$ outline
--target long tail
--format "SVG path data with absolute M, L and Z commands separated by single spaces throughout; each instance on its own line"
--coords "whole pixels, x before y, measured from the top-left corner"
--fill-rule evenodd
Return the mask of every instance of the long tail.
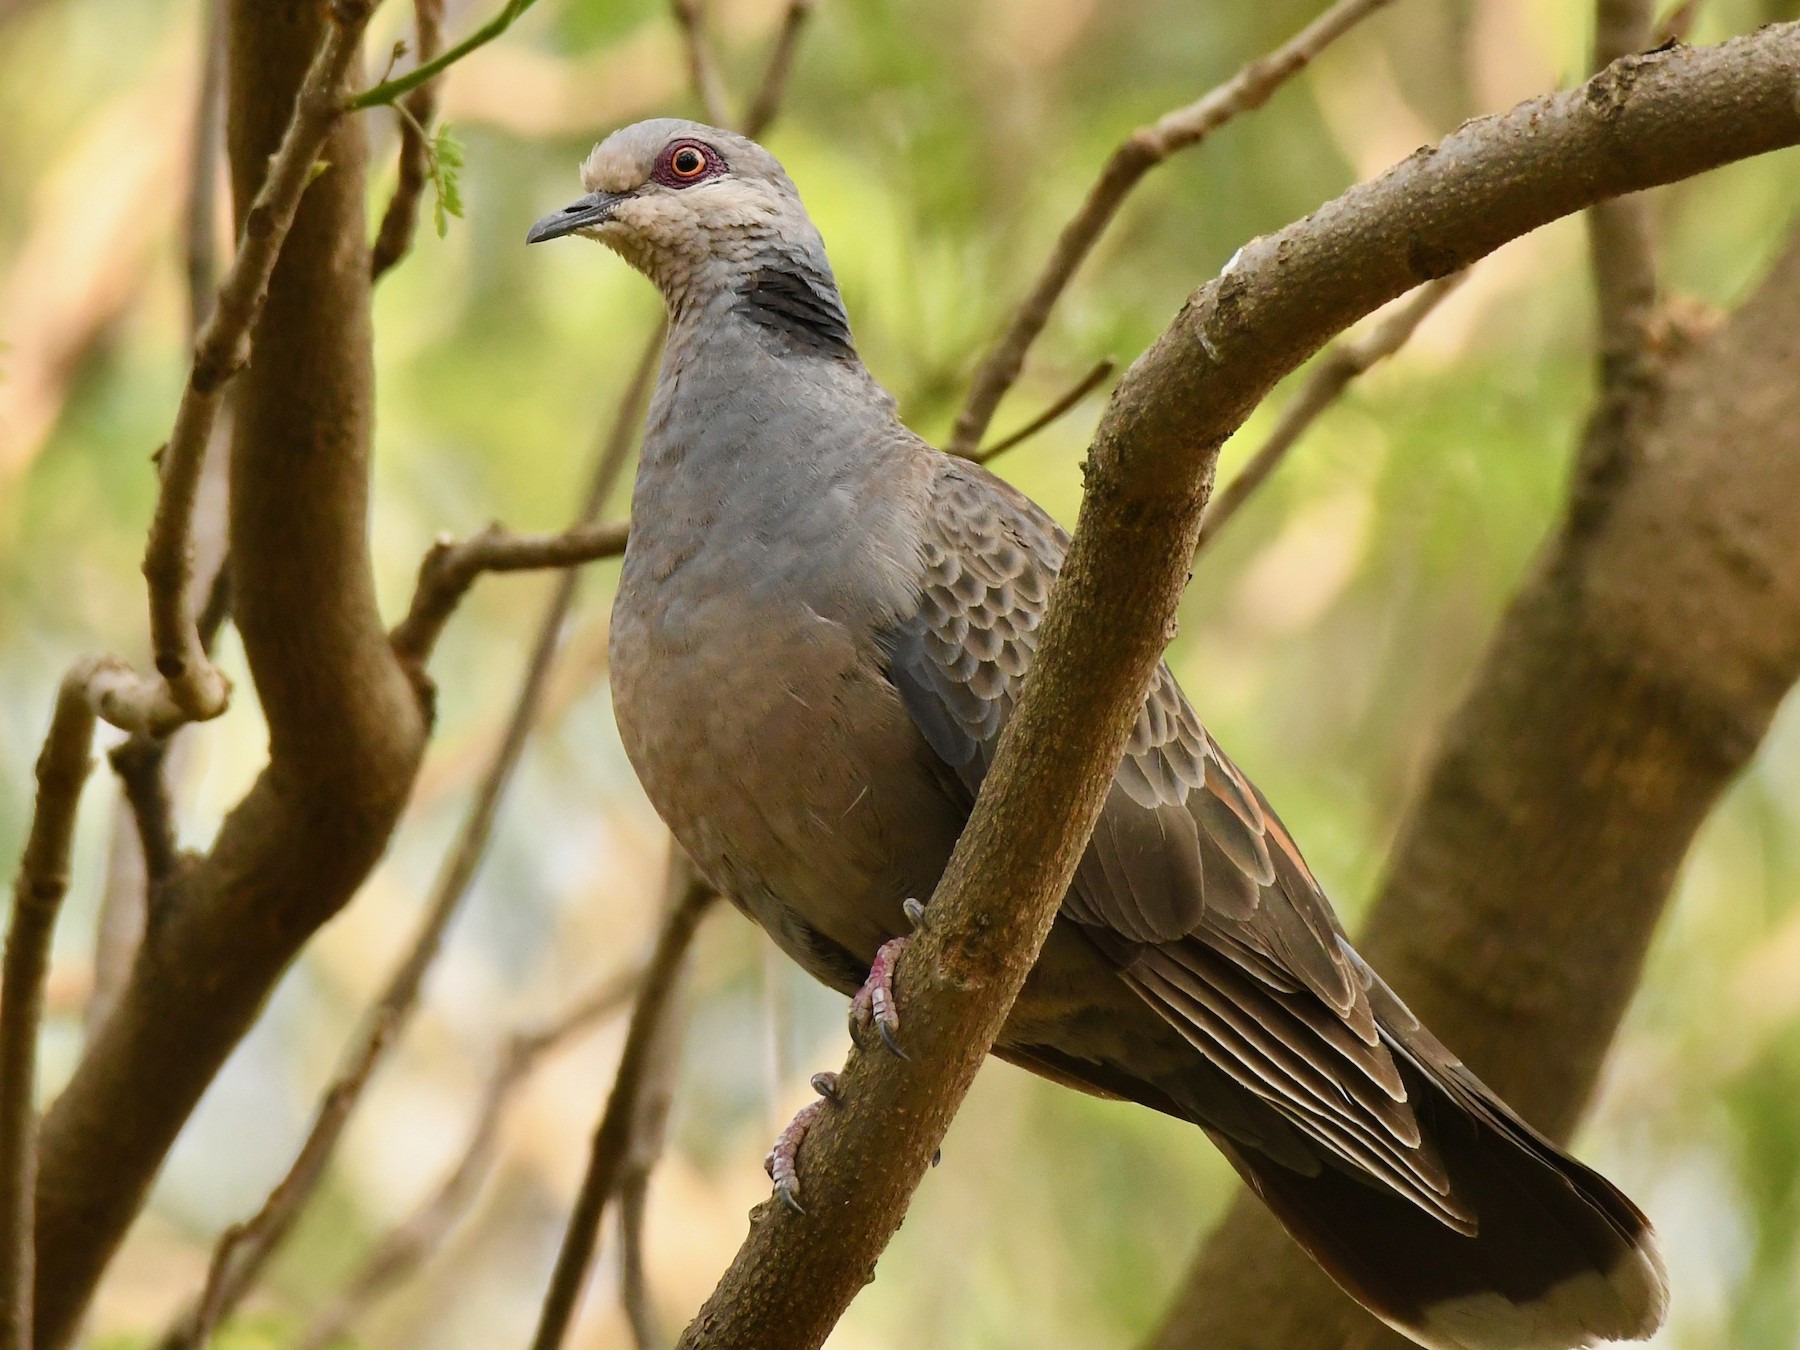
M 1648 1220 L 1617 1188 L 1536 1133 L 1459 1063 L 1393 1044 L 1419 1123 L 1445 1163 L 1456 1196 L 1477 1215 L 1477 1233 L 1463 1236 L 1395 1193 L 1332 1165 L 1305 1176 L 1251 1149 L 1218 1140 L 1241 1174 L 1301 1244 L 1338 1283 L 1383 1320 L 1432 1350 L 1573 1350 L 1603 1341 L 1645 1339 L 1661 1325 L 1667 1301 L 1666 1278 Z

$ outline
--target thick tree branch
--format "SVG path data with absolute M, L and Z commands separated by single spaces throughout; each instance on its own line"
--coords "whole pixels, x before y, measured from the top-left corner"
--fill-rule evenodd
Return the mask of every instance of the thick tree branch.
M 211 324 L 261 308 L 254 335 L 257 360 L 235 382 L 230 537 L 236 616 L 269 731 L 271 763 L 243 802 L 228 815 L 209 854 L 180 867 L 165 887 L 126 986 L 44 1122 L 38 1192 L 37 1350 L 66 1345 L 104 1265 L 138 1209 L 173 1137 L 303 941 L 347 900 L 379 855 L 406 799 L 424 741 L 425 719 L 413 685 L 389 648 L 376 604 L 367 548 L 368 455 L 372 391 L 362 129 L 336 114 L 368 4 L 341 2 L 329 10 L 309 0 L 234 0 L 229 25 L 229 148 L 242 242 L 234 282 L 228 280 Z M 220 363 L 199 362 L 174 443 L 187 446 L 245 349 L 201 343 Z M 244 279 L 264 275 L 295 198 L 299 203 L 262 300 Z M 185 453 L 171 455 L 164 477 L 192 471 Z
M 87 671 L 79 667 L 65 677 L 36 767 L 37 796 L 15 883 L 0 982 L 0 1350 L 30 1350 L 33 1335 L 34 1201 L 37 1145 L 36 1056 L 55 921 L 68 888 L 70 857 L 80 794 L 91 767 L 90 750 L 96 718 L 89 697 Z
M 1476 122 L 1282 231 L 1247 245 L 1224 274 L 1195 293 L 1171 327 L 1123 378 L 1094 441 L 1080 523 L 1041 633 L 1039 656 L 963 835 L 899 971 L 911 1059 L 852 1053 L 841 1081 L 841 1105 L 820 1115 L 799 1158 L 811 1213 L 801 1219 L 765 1201 L 737 1258 L 683 1337 L 682 1346 L 819 1346 L 851 1298 L 867 1281 L 1033 962 L 1080 857 L 1150 677 L 1171 632 L 1219 445 L 1278 380 L 1348 324 L 1415 286 L 1459 270 L 1511 238 L 1608 196 L 1640 189 L 1800 140 L 1800 25 L 1780 25 L 1713 49 L 1667 51 L 1623 62 L 1588 84 Z
M 617 1073 L 593 1139 L 590 1159 L 569 1219 L 532 1343 L 532 1350 L 560 1350 L 574 1316 L 596 1247 L 600 1222 L 625 1173 L 640 1126 L 643 1094 L 658 1074 L 658 1060 L 670 1053 L 668 1022 L 675 1004 L 693 936 L 718 895 L 673 844 L 665 919 L 634 1007 Z
M 1262 106 L 1278 87 L 1304 69 L 1319 53 L 1366 16 L 1385 6 L 1391 0 L 1339 0 L 1286 44 L 1244 66 L 1233 77 L 1194 102 L 1134 131 L 1113 153 L 1076 215 L 1065 225 L 1049 258 L 1004 332 L 981 363 L 945 447 L 950 454 L 973 456 L 1003 398 L 1016 381 L 1029 351 L 1048 321 L 1051 311 L 1132 190 L 1145 174 L 1172 154 L 1196 144 L 1236 116 Z
M 1203 519 L 1195 551 L 1205 548 L 1271 475 L 1302 436 L 1360 375 L 1404 346 L 1421 323 L 1467 275 L 1460 272 L 1420 287 L 1415 295 L 1364 335 L 1335 344 L 1321 359 L 1301 389 L 1283 409 L 1275 428 L 1243 468 L 1211 501 Z

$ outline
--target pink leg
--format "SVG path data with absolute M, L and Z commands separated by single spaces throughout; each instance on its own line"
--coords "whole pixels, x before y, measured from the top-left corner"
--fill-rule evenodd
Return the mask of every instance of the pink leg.
M 910 937 L 902 936 L 886 942 L 878 949 L 866 980 L 852 1000 L 850 1011 L 850 1024 L 853 1037 L 860 1043 L 871 1024 L 890 1051 L 901 1058 L 907 1057 L 896 1040 L 900 1024 L 893 987 L 894 968 L 900 955 L 910 943 Z M 922 919 L 924 908 L 916 899 L 907 899 L 903 907 L 908 918 L 916 927 Z
M 894 966 L 899 956 L 911 942 L 910 937 L 901 936 L 885 943 L 878 949 L 867 979 L 852 1000 L 850 1011 L 852 1034 L 860 1043 L 866 1030 L 872 1025 L 890 1051 L 901 1058 L 906 1057 L 896 1038 L 899 1026 L 892 981 Z
M 811 1078 L 812 1087 L 821 1095 L 819 1099 L 804 1106 L 781 1132 L 764 1160 L 764 1166 L 774 1184 L 776 1195 L 794 1213 L 804 1215 L 805 1211 L 799 1201 L 800 1185 L 796 1167 L 798 1151 L 807 1133 L 822 1111 L 836 1100 L 838 1076 L 834 1073 L 822 1072 Z

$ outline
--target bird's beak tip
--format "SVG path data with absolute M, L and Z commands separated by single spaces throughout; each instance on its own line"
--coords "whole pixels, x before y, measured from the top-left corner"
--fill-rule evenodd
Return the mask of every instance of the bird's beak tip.
M 540 219 L 531 226 L 526 235 L 527 246 L 572 234 L 603 224 L 611 218 L 613 208 L 624 194 L 596 192 Z

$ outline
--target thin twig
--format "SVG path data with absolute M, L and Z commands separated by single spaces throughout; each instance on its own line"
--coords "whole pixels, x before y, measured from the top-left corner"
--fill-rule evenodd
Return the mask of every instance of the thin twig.
M 1198 556 L 1279 465 L 1300 437 L 1354 380 L 1377 363 L 1400 350 L 1422 322 L 1468 274 L 1460 272 L 1419 287 L 1415 294 L 1362 337 L 1341 341 L 1322 356 L 1298 394 L 1287 404 L 1270 436 L 1233 479 L 1212 500 L 1204 517 L 1194 553 Z
M 35 1102 L 37 1044 L 54 925 L 69 884 L 70 857 L 80 793 L 88 775 L 95 714 L 89 698 L 87 670 L 78 666 L 65 677 L 36 767 L 37 798 L 13 890 L 13 904 L 0 979 L 0 1350 L 30 1350 L 33 1343 L 34 1207 L 37 1120 Z
M 537 0 L 509 0 L 496 16 L 461 42 L 429 60 L 424 60 L 404 75 L 385 80 L 349 99 L 342 105 L 345 111 L 361 111 L 390 104 L 433 79 L 451 66 L 504 34 Z
M 569 1219 L 532 1344 L 532 1350 L 561 1350 L 597 1246 L 599 1226 L 607 1203 L 615 1193 L 630 1157 L 637 1122 L 640 1096 L 655 1069 L 667 1011 L 671 1007 L 694 933 L 717 895 L 676 848 L 672 853 L 667 916 L 634 1008 L 618 1070 L 592 1144 L 590 1160 Z
M 172 804 L 163 773 L 169 742 L 161 738 L 133 736 L 113 749 L 107 754 L 132 814 L 143 859 L 147 888 L 153 888 L 174 871 L 178 854 Z
M 440 81 L 433 79 L 416 86 L 400 102 L 398 180 L 383 215 L 371 253 L 371 276 L 378 280 L 408 253 L 415 233 L 421 197 L 430 177 L 430 147 L 427 136 L 436 114 Z M 431 61 L 442 48 L 444 0 L 414 0 L 417 60 L 422 63 Z
M 964 405 L 955 422 L 945 449 L 954 454 L 969 456 L 980 443 L 1002 398 L 1017 380 L 1028 351 L 1046 325 L 1052 309 L 1135 185 L 1149 170 L 1174 153 L 1194 145 L 1239 114 L 1259 108 L 1279 86 L 1305 68 L 1328 45 L 1391 0 L 1340 0 L 1283 46 L 1245 65 L 1232 78 L 1200 99 L 1136 130 L 1115 150 L 1076 215 L 1065 226 L 1049 258 L 1003 334 L 982 361 Z
M 375 1302 L 421 1267 L 442 1245 L 475 1198 L 496 1159 L 500 1125 L 519 1088 L 547 1054 L 622 1007 L 640 983 L 643 972 L 634 970 L 607 980 L 547 1026 L 515 1034 L 504 1047 L 483 1094 L 463 1152 L 435 1191 L 415 1210 L 376 1242 L 342 1293 L 301 1333 L 292 1350 L 320 1350 L 344 1336 Z
M 501 741 L 485 772 L 456 841 L 440 873 L 414 941 L 369 1016 L 344 1070 L 323 1095 L 312 1127 L 289 1170 L 254 1217 L 222 1234 L 200 1299 L 171 1324 L 158 1350 L 184 1350 L 204 1344 L 205 1334 L 238 1306 L 307 1206 L 369 1082 L 416 1009 L 425 978 L 483 856 L 503 798 L 536 717 L 574 591 L 575 573 L 564 576 L 541 618 L 535 644 Z M 651 341 L 604 440 L 581 509 L 581 520 L 590 519 L 604 504 L 624 467 L 660 346 L 661 330 Z M 476 549 L 476 564 L 461 582 L 458 596 L 480 571 L 527 566 L 566 565 L 573 542 L 593 543 L 593 528 L 579 524 L 561 536 L 519 538 L 495 536 L 491 557 Z M 434 550 L 429 559 L 494 537 L 492 531 L 467 544 Z M 564 558 L 564 562 L 522 562 L 537 555 Z M 465 564 L 453 560 L 449 565 L 454 575 Z M 441 612 L 447 618 L 453 599 Z
M 644 1260 L 644 1238 L 649 1180 L 664 1150 L 680 1058 L 681 1028 L 685 1020 L 679 1006 L 679 989 L 659 1020 L 648 1056 L 649 1063 L 638 1097 L 627 1155 L 617 1183 L 621 1249 L 620 1298 L 639 1350 L 664 1350 L 664 1343 L 654 1312 Z M 678 855 L 675 880 L 685 880 L 690 870 L 685 858 Z
M 192 369 L 177 411 L 173 431 L 160 456 L 161 487 L 142 566 L 149 586 L 152 645 L 160 681 L 141 681 L 117 694 L 100 715 L 127 730 L 165 733 L 183 722 L 216 717 L 227 705 L 230 686 L 202 649 L 189 597 L 192 576 L 193 516 L 207 450 L 225 388 L 249 359 L 251 331 L 262 308 L 279 253 L 326 138 L 342 111 L 338 91 L 360 52 L 360 38 L 373 7 L 372 0 L 339 0 L 330 8 L 333 20 L 296 96 L 294 112 L 263 183 L 246 214 L 236 254 L 196 344 Z
M 969 456 L 974 462 L 984 464 L 1002 453 L 1014 448 L 1046 428 L 1066 414 L 1111 376 L 1117 365 L 1110 357 L 1101 361 L 1070 389 L 1024 426 L 998 441 L 976 451 Z
M 218 274 L 218 223 L 216 218 L 218 170 L 223 146 L 224 120 L 225 0 L 207 0 L 202 36 L 203 52 L 193 132 L 190 145 L 190 178 L 184 226 L 184 249 L 189 305 L 189 340 L 196 343 L 213 306 Z
M 691 86 L 700 104 L 704 121 L 718 127 L 729 127 L 730 119 L 725 89 L 707 31 L 706 14 L 701 0 L 671 0 L 671 8 L 682 37 Z
M 121 788 L 125 810 L 115 808 L 109 859 L 95 933 L 93 975 L 83 1022 L 90 1035 L 109 1014 L 127 977 L 146 924 L 150 892 L 171 872 L 176 856 L 176 836 L 166 778 L 173 766 L 169 752 L 179 731 L 162 736 L 139 730 L 108 754 Z M 201 41 L 204 49 L 195 105 L 184 228 L 184 248 L 190 344 L 196 344 L 214 305 L 219 282 L 218 200 L 225 117 L 225 0 L 207 0 Z M 213 640 L 230 612 L 230 568 L 224 555 L 229 471 L 230 406 L 227 398 L 213 427 L 195 497 L 193 551 L 199 561 L 214 568 L 196 623 L 202 649 L 211 658 Z
M 442 539 L 425 555 L 410 611 L 392 633 L 393 648 L 404 657 L 416 660 L 428 655 L 451 612 L 477 577 L 486 572 L 566 568 L 623 554 L 627 538 L 627 522 L 576 525 L 558 534 L 515 534 L 496 523 L 466 540 Z
M 760 137 L 774 121 L 785 99 L 787 85 L 799 39 L 816 5 L 816 0 L 790 0 L 765 68 L 762 81 L 746 112 L 742 126 L 743 134 L 753 139 Z
M 666 1350 L 667 1343 L 661 1329 L 647 1275 L 644 1239 L 650 1171 L 634 1169 L 621 1181 L 618 1198 L 620 1237 L 620 1301 L 629 1323 L 637 1350 Z

